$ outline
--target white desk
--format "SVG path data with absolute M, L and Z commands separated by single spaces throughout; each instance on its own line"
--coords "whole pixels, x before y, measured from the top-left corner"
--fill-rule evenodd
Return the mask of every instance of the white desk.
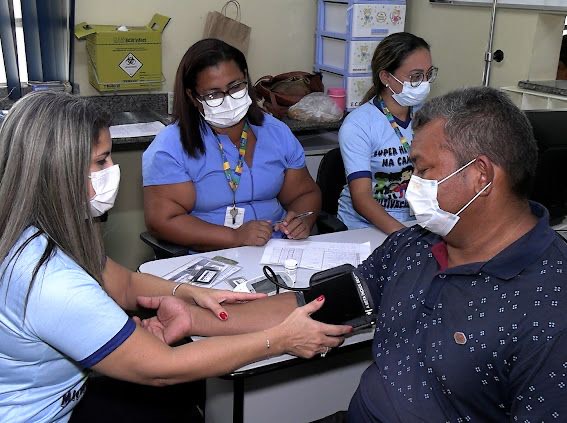
M 370 346 L 374 330 L 368 329 L 348 338 L 341 348 L 332 351 L 330 355 L 323 359 L 302 360 L 290 355 L 283 355 L 247 365 L 225 377 L 207 379 L 207 392 L 205 418 L 208 423 L 224 423 L 230 421 L 252 423 L 270 422 L 275 423 L 312 421 L 346 408 L 359 382 L 360 376 L 371 362 Z M 260 263 L 264 247 L 239 247 L 190 256 L 178 257 L 144 263 L 139 270 L 146 273 L 163 276 L 198 256 L 212 257 L 220 255 L 237 261 L 242 268 L 235 276 L 242 275 L 248 279 L 261 275 Z M 372 251 L 383 242 L 386 236 L 375 228 L 370 228 L 309 237 L 309 241 L 370 243 Z M 297 283 L 306 282 L 314 271 L 298 268 Z

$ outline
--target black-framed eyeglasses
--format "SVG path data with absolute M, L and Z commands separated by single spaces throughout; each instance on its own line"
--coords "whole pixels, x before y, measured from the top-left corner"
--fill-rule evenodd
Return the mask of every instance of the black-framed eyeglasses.
M 198 99 L 205 102 L 208 106 L 213 107 L 218 107 L 223 103 L 224 99 L 227 95 L 234 99 L 240 99 L 244 97 L 247 93 L 248 89 L 248 81 L 244 80 L 245 81 L 238 81 L 234 83 L 225 91 L 220 90 L 211 92 L 204 95 L 197 95 Z
M 433 66 L 427 70 L 427 72 L 418 71 L 412 72 L 409 76 L 409 81 L 411 86 L 415 88 L 419 86 L 426 79 L 429 83 L 433 83 L 436 79 L 438 74 L 438 67 Z

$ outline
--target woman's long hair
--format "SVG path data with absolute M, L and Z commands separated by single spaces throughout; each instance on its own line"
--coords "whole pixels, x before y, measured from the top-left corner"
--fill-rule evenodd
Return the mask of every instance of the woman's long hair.
M 377 46 L 372 59 L 371 64 L 373 85 L 365 95 L 361 104 L 366 103 L 378 94 L 380 94 L 385 87 L 381 81 L 379 74 L 383 70 L 393 73 L 400 67 L 402 63 L 410 54 L 419 49 L 431 50 L 429 44 L 422 38 L 407 32 L 398 32 L 390 35 L 383 39 Z
M 188 96 L 187 89 L 195 93 L 197 76 L 207 67 L 216 66 L 220 63 L 234 61 L 248 81 L 248 93 L 252 101 L 247 114 L 248 121 L 254 125 L 262 125 L 264 118 L 263 113 L 257 104 L 257 99 L 250 77 L 245 57 L 241 51 L 218 39 L 203 39 L 192 45 L 183 56 L 177 71 L 174 84 L 174 99 L 173 118 L 179 124 L 182 146 L 189 156 L 196 157 L 205 153 L 205 148 L 201 133 L 206 124 L 198 109 Z
M 4 121 L 0 130 L 0 219 L 0 262 L 5 262 L 11 249 L 27 228 L 34 226 L 39 230 L 27 240 L 10 259 L 14 262 L 33 238 L 43 234 L 47 239 L 47 246 L 32 275 L 26 297 L 26 303 L 40 267 L 47 262 L 57 249 L 65 253 L 100 283 L 105 260 L 103 245 L 99 231 L 90 215 L 88 188 L 88 178 L 92 147 L 98 142 L 100 130 L 109 125 L 108 115 L 86 99 L 63 93 L 47 92 L 35 92 L 27 95 L 14 104 Z M 4 273 L 0 278 L 0 283 L 9 283 L 9 279 L 3 280 L 9 265 L 5 263 Z

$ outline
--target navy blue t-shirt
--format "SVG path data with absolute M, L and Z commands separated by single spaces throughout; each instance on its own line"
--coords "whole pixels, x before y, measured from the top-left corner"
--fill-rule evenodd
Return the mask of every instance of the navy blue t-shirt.
M 533 229 L 489 261 L 447 268 L 447 250 L 442 238 L 416 226 L 394 233 L 359 267 L 369 283 L 378 312 L 378 317 L 372 351 L 374 362 L 362 375 L 360 384 L 350 404 L 348 415 L 349 422 L 485 422 L 496 421 L 529 422 L 563 422 L 567 421 L 567 253 L 567 243 L 549 228 L 547 210 L 532 202 L 532 211 L 539 219 Z

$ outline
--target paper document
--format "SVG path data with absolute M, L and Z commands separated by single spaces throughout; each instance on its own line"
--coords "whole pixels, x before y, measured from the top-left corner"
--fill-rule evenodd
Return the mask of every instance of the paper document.
M 129 138 L 147 136 L 152 136 L 157 134 L 165 125 L 157 120 L 153 122 L 141 123 L 118 125 L 110 126 L 110 130 L 111 138 Z
M 206 258 L 201 257 L 191 261 L 176 269 L 164 276 L 164 279 L 180 282 L 210 287 L 219 283 L 238 271 L 241 267 Z
M 299 267 L 316 270 L 322 270 L 348 263 L 357 266 L 370 255 L 371 251 L 369 242 L 359 244 L 355 243 L 340 243 L 284 240 L 270 240 L 266 245 L 261 260 L 261 264 L 278 265 L 284 266 L 284 261 L 288 258 L 293 258 L 298 261 Z

